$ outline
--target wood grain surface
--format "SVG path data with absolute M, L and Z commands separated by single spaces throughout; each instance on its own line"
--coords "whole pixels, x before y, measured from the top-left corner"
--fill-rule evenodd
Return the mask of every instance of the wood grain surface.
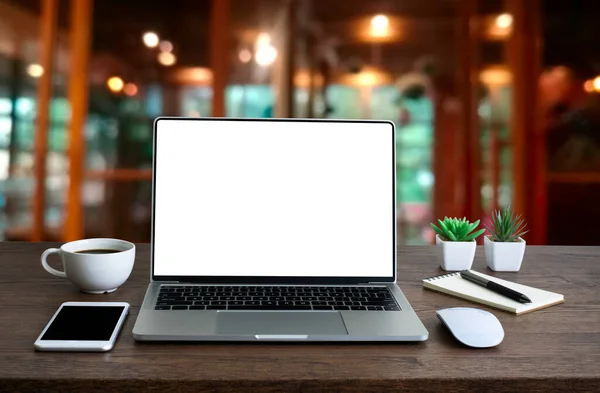
M 149 280 L 149 248 L 147 244 L 138 245 L 136 264 L 130 279 L 115 293 L 103 295 L 89 295 L 81 293 L 67 281 L 50 275 L 41 266 L 39 258 L 43 250 L 58 244 L 6 242 L 0 244 L 0 391 L 132 391 L 136 390 L 185 391 L 295 391 L 318 392 L 345 391 L 359 392 L 406 391 L 600 391 L 600 248 L 584 247 L 528 247 L 521 271 L 517 273 L 493 273 L 486 268 L 482 248 L 478 249 L 473 269 L 513 281 L 565 294 L 565 303 L 524 315 L 517 316 L 481 305 L 474 306 L 491 311 L 499 318 L 505 330 L 505 339 L 497 348 L 473 349 L 460 345 L 434 315 L 437 308 L 474 305 L 465 300 L 423 289 L 421 279 L 443 273 L 437 264 L 434 247 L 405 247 L 399 249 L 399 285 L 431 334 L 425 343 L 393 344 L 276 344 L 189 344 L 137 343 L 132 336 L 132 329 Z M 60 353 L 34 352 L 33 343 L 59 305 L 66 301 L 128 301 L 133 307 L 114 349 L 106 353 Z M 53 256 L 50 264 L 59 266 L 58 258 Z

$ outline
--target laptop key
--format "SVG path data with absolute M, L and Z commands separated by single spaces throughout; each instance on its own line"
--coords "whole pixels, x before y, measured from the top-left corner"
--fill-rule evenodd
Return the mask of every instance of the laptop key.
M 366 307 L 362 306 L 350 306 L 350 309 L 353 310 L 366 310 Z
M 195 305 L 193 306 L 189 306 L 189 309 L 192 310 L 205 310 L 206 308 L 206 306 L 202 305 Z
M 228 306 L 228 310 L 311 310 L 311 306 L 271 306 L 249 305 L 245 305 L 243 306 Z
M 205 300 L 201 300 L 199 301 L 195 301 L 194 304 L 196 306 L 205 306 L 210 304 L 210 301 Z
M 362 304 L 360 305 L 367 306 L 381 306 L 385 305 L 381 302 L 377 302 L 369 301 L 367 302 L 362 302 Z
M 333 310 L 333 307 L 331 306 L 313 306 L 313 310 Z
M 337 305 L 333 306 L 333 309 L 336 310 L 349 310 L 350 308 L 349 306 L 341 305 Z
M 181 300 L 176 300 L 178 301 L 173 301 L 165 302 L 168 304 L 163 304 L 166 305 L 192 305 L 193 303 L 193 301 Z M 163 303 L 165 303 L 164 302 L 160 302 Z
M 227 304 L 227 302 L 225 301 L 211 301 L 210 305 L 213 306 L 226 306 Z
M 398 311 L 400 310 L 399 307 L 394 305 L 395 306 L 384 306 L 384 310 L 387 311 Z
M 178 306 L 174 306 L 173 305 L 172 310 L 188 310 L 188 306 L 176 305 Z
M 163 306 L 155 306 L 155 310 L 171 310 L 171 306 L 167 306 L 161 305 Z
M 223 310 L 227 308 L 227 306 L 225 305 L 210 305 L 205 307 L 207 308 L 205 309 L 210 310 Z
M 367 306 L 367 311 L 382 311 L 383 309 L 383 307 L 379 306 Z
M 319 296 L 318 299 L 320 301 L 334 301 L 334 298 L 330 296 Z

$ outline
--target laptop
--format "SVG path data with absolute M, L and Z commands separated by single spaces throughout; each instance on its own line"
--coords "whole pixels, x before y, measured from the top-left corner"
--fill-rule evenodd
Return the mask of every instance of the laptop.
M 151 279 L 133 330 L 134 339 L 142 341 L 425 341 L 428 337 L 428 332 L 396 283 L 396 217 L 395 126 L 388 121 L 277 119 L 182 118 L 160 117 L 154 121 L 153 198 L 151 257 Z

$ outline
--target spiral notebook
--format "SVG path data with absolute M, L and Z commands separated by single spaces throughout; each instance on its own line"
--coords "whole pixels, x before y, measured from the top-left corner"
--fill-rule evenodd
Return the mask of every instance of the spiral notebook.
M 564 295 L 504 280 L 477 272 L 471 270 L 472 273 L 522 293 L 529 297 L 532 303 L 524 304 L 503 296 L 486 288 L 473 283 L 461 277 L 459 272 L 451 273 L 434 277 L 427 278 L 423 280 L 423 286 L 428 289 L 459 297 L 474 302 L 486 305 L 519 315 L 555 305 L 564 302 Z

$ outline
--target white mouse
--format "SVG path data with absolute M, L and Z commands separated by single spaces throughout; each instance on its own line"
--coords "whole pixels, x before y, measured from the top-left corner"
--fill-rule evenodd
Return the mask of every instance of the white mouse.
M 470 347 L 483 348 L 487 348 L 496 346 L 501 343 L 504 337 L 504 331 L 502 325 L 495 315 L 487 311 L 475 308 L 459 307 L 436 310 L 436 314 L 457 340 Z

